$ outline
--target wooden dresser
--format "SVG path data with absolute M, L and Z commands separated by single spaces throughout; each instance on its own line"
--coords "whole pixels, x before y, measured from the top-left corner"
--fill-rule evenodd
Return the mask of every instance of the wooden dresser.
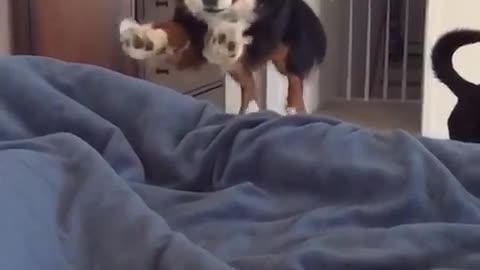
M 124 55 L 120 47 L 118 32 L 118 24 L 124 17 L 133 17 L 140 21 L 144 22 L 169 20 L 173 15 L 175 0 L 40 0 L 10 0 L 12 22 L 13 46 L 13 54 L 28 54 L 46 56 L 63 60 L 91 64 L 101 66 L 132 76 L 139 77 L 193 96 L 211 101 L 221 107 L 225 107 L 224 80 L 225 76 L 216 67 L 207 65 L 198 71 L 179 71 L 159 59 L 154 59 L 143 62 L 138 62 L 130 59 Z

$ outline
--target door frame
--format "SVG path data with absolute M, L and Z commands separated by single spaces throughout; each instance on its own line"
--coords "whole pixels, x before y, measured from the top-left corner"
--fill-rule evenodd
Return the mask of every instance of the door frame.
M 11 30 L 11 50 L 13 54 L 31 54 L 33 51 L 33 45 L 31 37 L 31 15 L 30 0 L 10 0 L 10 15 L 11 24 L 10 22 Z M 16 22 L 23 22 L 21 23 L 14 23 Z

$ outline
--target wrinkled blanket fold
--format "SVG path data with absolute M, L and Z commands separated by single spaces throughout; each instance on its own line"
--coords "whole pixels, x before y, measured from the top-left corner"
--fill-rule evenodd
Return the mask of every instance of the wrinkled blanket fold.
M 402 131 L 378 133 L 324 117 L 282 117 L 269 112 L 240 116 L 225 115 L 213 106 L 155 85 L 96 67 L 62 62 L 40 57 L 16 56 L 0 58 L 0 270 L 100 269 L 105 270 L 217 270 L 235 269 L 258 270 L 480 269 L 480 145 L 413 137 Z

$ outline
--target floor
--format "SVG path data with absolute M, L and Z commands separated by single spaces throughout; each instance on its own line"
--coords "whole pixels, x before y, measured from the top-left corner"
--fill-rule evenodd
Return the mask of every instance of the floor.
M 420 134 L 421 120 L 421 102 L 408 102 L 404 103 L 397 101 L 371 101 L 367 102 L 363 101 L 333 101 L 324 105 L 317 113 L 330 116 L 341 120 L 351 122 L 366 127 L 381 130 L 402 129 L 411 133 L 418 135 Z

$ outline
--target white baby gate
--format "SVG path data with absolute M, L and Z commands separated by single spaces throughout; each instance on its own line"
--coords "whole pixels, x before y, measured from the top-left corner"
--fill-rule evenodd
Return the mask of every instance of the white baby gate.
M 422 96 L 422 78 L 426 0 L 307 0 L 311 7 L 316 11 L 325 27 L 329 43 L 325 63 L 307 81 L 304 95 L 307 107 L 310 112 L 328 114 L 354 122 L 380 122 L 374 119 L 370 115 L 384 115 L 384 121 L 395 127 L 409 121 L 407 129 L 417 132 L 420 127 L 420 107 Z M 268 65 L 265 71 L 259 73 L 257 77 L 264 100 L 264 107 L 283 113 L 287 86 L 285 79 L 277 73 L 273 65 Z M 239 92 L 237 86 L 227 77 L 226 86 L 226 105 L 227 111 L 235 113 L 239 105 Z M 398 111 L 391 115 L 408 118 L 400 119 L 401 123 L 389 120 L 387 110 L 392 103 Z M 374 111 L 364 114 L 355 111 L 358 104 Z M 344 113 L 351 109 L 350 113 L 363 119 L 350 119 Z

